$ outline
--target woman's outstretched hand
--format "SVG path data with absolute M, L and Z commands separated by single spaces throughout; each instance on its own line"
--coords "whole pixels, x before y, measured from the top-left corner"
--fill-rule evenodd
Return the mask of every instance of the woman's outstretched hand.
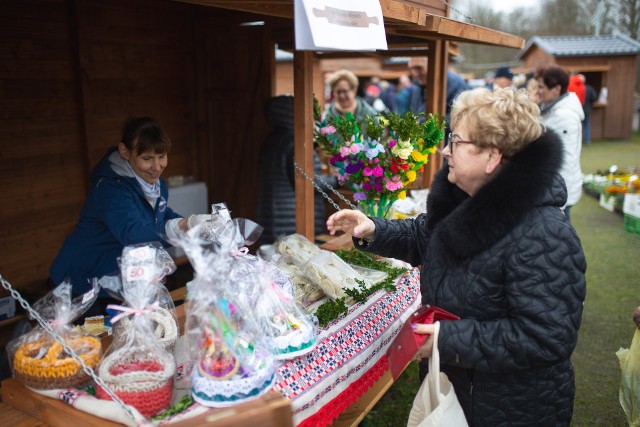
M 340 210 L 340 211 L 330 216 L 327 221 L 327 227 L 330 234 L 334 235 L 336 231 L 342 231 L 355 237 L 371 240 L 375 237 L 375 223 L 363 213 L 357 210 Z
M 432 324 L 420 324 L 416 323 L 411 325 L 415 333 L 429 335 L 428 339 L 425 342 L 419 349 L 415 357 L 415 360 L 420 360 L 424 358 L 428 358 L 431 356 L 433 348 L 433 335 L 435 326 Z

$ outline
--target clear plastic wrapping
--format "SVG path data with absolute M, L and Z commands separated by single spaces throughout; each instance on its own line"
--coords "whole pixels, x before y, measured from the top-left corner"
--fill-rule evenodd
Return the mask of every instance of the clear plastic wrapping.
M 303 236 L 298 234 L 294 234 L 281 238 L 277 243 L 277 250 L 282 255 L 281 262 L 285 262 L 293 265 L 328 296 L 335 299 L 345 297 L 344 289 L 356 289 L 361 282 L 370 287 L 372 280 L 358 272 L 334 253 L 319 248 Z
M 45 329 L 38 326 L 30 332 L 10 342 L 7 347 L 15 377 L 25 385 L 32 388 L 42 390 L 84 387 L 91 379 L 83 369 Z M 88 367 L 95 368 L 100 361 L 102 351 L 100 339 L 83 333 L 80 328 L 73 326 L 72 322 L 79 317 L 94 303 L 99 291 L 99 285 L 94 281 L 91 291 L 72 299 L 72 285 L 66 280 L 35 303 L 33 308 L 52 329 L 83 361 Z
M 122 277 L 122 295 L 125 301 L 124 305 L 112 305 L 108 307 L 119 312 L 111 321 L 117 334 L 99 367 L 99 375 L 109 389 L 113 392 L 124 402 L 134 407 L 145 417 L 150 417 L 167 408 L 170 404 L 173 392 L 173 381 L 176 367 L 173 354 L 166 350 L 167 342 L 163 342 L 163 338 L 177 337 L 177 327 L 175 321 L 175 315 L 167 306 L 166 294 L 162 291 L 159 284 L 167 273 L 173 270 L 163 250 L 154 244 L 142 244 L 125 247 L 120 262 Z M 103 399 L 111 398 L 101 387 L 96 386 L 96 397 Z M 155 334 L 159 329 L 163 329 L 161 338 Z M 125 319 L 128 323 L 124 326 L 117 324 Z
M 167 251 L 157 242 L 126 246 L 119 260 L 122 273 L 118 278 L 110 278 L 107 285 L 105 278 L 101 278 L 101 284 L 109 289 L 112 294 L 123 296 L 123 279 L 127 282 L 143 283 L 151 288 L 144 290 L 149 301 L 148 305 L 154 308 L 145 314 L 152 323 L 154 335 L 168 351 L 173 351 L 175 344 L 180 333 L 175 312 L 175 306 L 169 292 L 163 284 L 166 277 L 174 272 L 176 268 L 174 261 Z M 113 324 L 113 344 L 120 346 L 127 337 L 127 332 L 131 326 L 130 316 L 123 316 Z M 125 302 L 124 307 L 129 305 Z
M 191 230 L 174 243 L 182 247 L 189 258 L 195 272 L 193 281 L 189 284 L 187 298 L 187 314 L 185 333 L 187 339 L 188 359 L 194 362 L 191 368 L 191 392 L 194 400 L 204 405 L 214 407 L 227 407 L 257 398 L 270 390 L 275 380 L 276 365 L 251 314 L 242 311 L 242 307 L 234 301 L 233 281 L 231 277 L 241 238 L 237 225 L 229 222 L 219 224 L 217 231 L 227 230 L 217 234 L 213 243 L 202 239 L 202 230 L 196 228 Z

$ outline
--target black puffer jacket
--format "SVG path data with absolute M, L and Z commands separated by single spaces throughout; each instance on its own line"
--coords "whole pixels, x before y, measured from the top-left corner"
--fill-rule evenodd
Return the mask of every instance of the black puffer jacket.
M 442 369 L 452 382 L 471 426 L 557 426 L 570 424 L 574 395 L 574 375 L 570 357 L 576 344 L 586 290 L 585 278 L 586 262 L 578 236 L 560 210 L 566 199 L 566 189 L 558 173 L 562 160 L 562 146 L 556 134 L 547 133 L 518 154 L 472 198 L 448 182 L 446 168 L 438 173 L 428 198 L 427 213 L 414 220 L 388 221 L 375 219 L 377 236 L 365 250 L 406 260 L 414 265 L 422 264 L 421 282 L 423 303 L 439 306 L 460 316 L 462 320 L 441 322 L 440 349 Z

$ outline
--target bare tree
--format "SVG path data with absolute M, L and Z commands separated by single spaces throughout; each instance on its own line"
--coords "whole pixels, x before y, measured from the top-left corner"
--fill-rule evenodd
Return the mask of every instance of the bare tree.
M 621 32 L 636 40 L 640 37 L 640 0 L 615 0 L 617 8 L 617 18 Z

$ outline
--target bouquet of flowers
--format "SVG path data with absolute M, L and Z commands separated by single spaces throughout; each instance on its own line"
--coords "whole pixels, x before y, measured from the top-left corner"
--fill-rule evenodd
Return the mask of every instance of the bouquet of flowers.
M 314 117 L 315 121 L 314 140 L 330 157 L 330 162 L 339 172 L 338 180 L 342 183 L 346 183 L 354 193 L 354 200 L 362 211 L 369 216 L 386 217 L 395 200 L 406 198 L 406 191 L 423 171 L 429 155 L 435 152 L 438 144 L 444 137 L 445 121 L 432 113 L 420 124 L 420 119 L 425 113 L 415 115 L 410 111 L 403 115 L 388 113 L 366 118 L 366 137 L 363 131 L 363 124 L 357 122 L 353 114 L 348 113 L 343 117 L 329 117 L 323 120 L 320 114 L 320 109 L 316 102 L 314 109 Z

